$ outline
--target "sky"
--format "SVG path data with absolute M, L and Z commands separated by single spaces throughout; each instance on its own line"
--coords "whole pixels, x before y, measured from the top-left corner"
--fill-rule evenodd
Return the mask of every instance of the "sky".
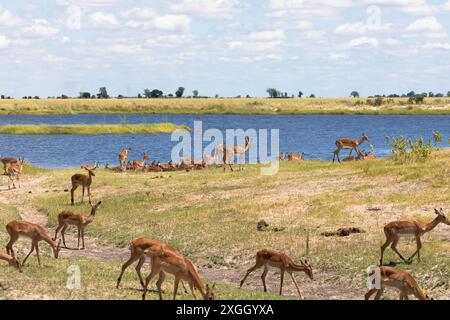
M 179 86 L 185 87 L 187 95 L 198 89 L 201 95 L 231 97 L 239 95 L 267 96 L 266 89 L 272 87 L 292 95 L 301 91 L 308 95 L 312 93 L 319 97 L 347 97 L 354 89 L 364 96 L 379 94 L 404 93 L 411 91 L 447 93 L 450 89 L 450 0 L 168 0 L 39 0 L 0 0 L 0 93 L 11 96 L 38 95 L 42 97 L 62 95 L 77 96 L 79 92 L 97 93 L 99 87 L 106 86 L 110 95 L 135 96 L 146 88 L 162 90 L 165 94 L 174 93 Z

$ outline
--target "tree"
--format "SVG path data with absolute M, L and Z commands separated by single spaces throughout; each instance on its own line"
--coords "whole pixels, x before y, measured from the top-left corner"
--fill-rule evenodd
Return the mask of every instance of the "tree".
M 272 88 L 267 89 L 266 91 L 269 95 L 270 98 L 277 98 L 281 97 L 282 94 L 276 89 Z
M 439 98 L 445 97 L 444 96 L 444 94 L 440 93 L 438 93 L 434 95 L 434 97 Z
M 351 97 L 355 98 L 359 98 L 360 96 L 358 92 L 356 91 L 352 91 L 350 95 Z
M 184 87 L 179 87 L 175 93 L 175 94 L 177 98 L 181 98 L 183 96 L 185 89 Z
M 98 98 L 101 99 L 109 99 L 109 97 L 106 87 L 102 87 L 99 89 L 99 93 L 97 95 Z
M 313 93 L 312 95 L 311 93 L 310 98 L 316 98 L 316 97 Z
M 199 95 L 199 91 L 197 90 L 193 90 L 193 94 L 194 98 L 197 98 Z
M 301 91 L 299 91 L 298 96 L 299 98 L 303 98 L 301 97 L 305 94 Z
M 144 89 L 143 96 L 146 98 L 151 98 L 151 91 L 148 89 Z
M 428 96 L 430 97 L 434 97 L 435 96 L 433 92 L 429 92 Z
M 5 95 L 1 95 L 1 99 L 5 99 Z M 449 91 L 449 93 L 450 93 L 450 92 Z
M 152 90 L 150 94 L 151 94 L 151 98 L 161 98 L 163 96 L 163 92 L 161 90 L 155 89 L 153 90 Z
M 450 97 L 450 91 L 447 92 L 447 97 Z
M 91 98 L 91 94 L 88 92 L 80 92 L 79 94 L 79 98 L 82 99 L 89 99 Z
M 138 99 L 142 99 L 142 95 L 139 93 L 137 96 Z
M 413 91 L 409 92 L 406 96 L 408 97 L 412 97 L 416 96 L 415 92 Z

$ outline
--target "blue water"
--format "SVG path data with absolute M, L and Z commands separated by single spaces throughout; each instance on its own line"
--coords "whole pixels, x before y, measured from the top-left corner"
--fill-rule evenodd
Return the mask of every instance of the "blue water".
M 408 116 L 386 115 L 382 116 L 316 115 L 148 115 L 62 115 L 40 116 L 9 115 L 0 117 L 0 125 L 11 124 L 80 124 L 153 123 L 168 122 L 193 127 L 194 121 L 203 121 L 203 129 L 216 128 L 224 132 L 225 129 L 280 129 L 280 152 L 304 152 L 307 159 L 331 160 L 336 138 L 360 138 L 363 131 L 370 137 L 370 144 L 374 145 L 377 155 L 383 157 L 389 155 L 389 147 L 386 142 L 386 136 L 423 136 L 430 140 L 432 130 L 440 130 L 444 137 L 444 147 L 449 147 L 448 142 L 450 131 L 450 116 L 441 115 L 435 116 Z M 37 165 L 54 168 L 77 167 L 82 163 L 98 160 L 103 164 L 107 163 L 114 164 L 118 162 L 117 155 L 123 148 L 132 147 L 131 159 L 141 158 L 143 152 L 149 153 L 151 158 L 164 162 L 170 160 L 171 148 L 178 143 L 171 142 L 169 134 L 156 134 L 152 135 L 143 135 L 59 136 L 22 136 L 0 135 L 0 156 L 24 156 L 26 160 Z M 368 143 L 360 149 L 370 150 Z

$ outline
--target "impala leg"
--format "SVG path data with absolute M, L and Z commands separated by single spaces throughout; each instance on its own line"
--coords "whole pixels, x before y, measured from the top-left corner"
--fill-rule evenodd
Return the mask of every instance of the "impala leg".
M 264 270 L 262 275 L 261 276 L 262 281 L 264 289 L 264 292 L 267 292 L 266 282 L 266 278 L 268 271 L 268 267 L 266 266 L 264 266 Z
M 284 280 L 284 272 L 285 274 L 284 270 L 281 270 L 281 274 L 280 285 L 280 293 L 278 294 L 282 295 L 283 284 Z
M 159 276 L 158 280 L 156 284 L 157 288 L 160 298 L 161 301 L 162 299 L 162 283 L 164 282 L 165 278 L 165 274 L 162 270 L 159 274 Z
M 85 245 L 84 232 L 85 231 L 83 227 L 81 230 L 82 245 L 82 249 L 84 250 L 85 249 Z
M 91 203 L 91 193 L 90 186 L 87 187 L 87 188 L 89 200 Z
M 64 225 L 63 229 L 61 230 L 61 234 L 63 242 L 64 247 L 67 248 L 67 246 L 65 240 L 65 234 L 67 227 L 67 225 Z
M 80 250 L 80 244 L 81 232 L 81 228 L 78 228 L 78 242 L 77 249 Z
M 366 293 L 365 296 L 365 300 L 369 300 L 371 297 L 373 295 L 379 291 L 378 289 L 372 289 Z
M 399 241 L 399 237 L 397 236 L 394 240 L 391 246 L 392 250 L 406 263 L 408 263 L 408 262 L 400 253 L 397 249 L 397 246 Z
M 74 185 L 71 190 L 71 205 L 74 205 L 74 194 L 75 190 L 79 187 L 76 185 Z
M 39 244 L 37 243 L 36 242 L 35 247 L 36 253 L 39 266 L 40 268 L 41 266 L 41 264 L 39 252 Z
M 261 265 L 257 263 L 258 264 L 256 264 L 252 267 L 249 269 L 248 270 L 245 276 L 241 282 L 240 283 L 240 287 L 241 289 L 243 285 L 249 275 L 253 272 L 262 267 L 262 265 Z
M 173 300 L 176 300 L 176 297 L 177 293 L 180 280 L 180 277 L 178 276 L 176 276 L 174 283 L 174 289 L 173 296 Z
M 294 284 L 296 288 L 301 299 L 304 300 L 304 297 L 299 287 L 294 275 L 292 274 L 294 273 L 289 273 Z
M 192 295 L 194 298 L 194 300 L 198 300 L 197 299 L 195 292 L 195 288 L 193 283 L 191 283 L 189 284 Z
M 416 235 L 416 239 L 417 249 L 415 253 L 408 259 L 408 261 L 412 261 L 413 258 L 417 255 L 418 255 L 418 260 L 420 263 L 420 251 L 422 247 L 422 242 L 421 244 L 420 236 Z
M 375 300 L 380 300 L 384 291 L 384 287 L 380 288 L 382 289 L 377 290 L 377 293 L 374 299 Z
M 387 239 L 385 243 L 382 245 L 381 250 L 380 266 L 383 266 L 383 259 L 384 253 L 387 247 L 391 244 L 392 240 L 391 239 Z
M 10 234 L 10 240 L 6 246 L 7 253 L 12 256 L 15 257 L 15 254 L 13 248 L 13 244 L 18 240 L 19 236 L 17 235 Z
M 57 236 L 59 232 L 63 227 L 63 225 L 61 224 L 59 224 L 55 231 L 55 237 L 54 235 L 53 241 L 56 241 L 57 237 Z
M 82 189 L 82 194 L 81 203 L 85 202 L 84 201 L 85 187 L 83 184 Z
M 146 258 L 145 254 L 144 256 L 143 254 L 140 258 L 138 263 L 135 269 L 138 275 L 140 282 L 142 286 L 143 288 L 144 286 L 144 282 L 142 277 L 141 270 L 145 262 Z
M 132 254 L 129 260 L 122 265 L 121 272 L 119 276 L 117 281 L 116 288 L 119 288 L 122 277 L 127 268 L 137 260 L 141 257 L 137 255 L 135 256 Z M 145 288 L 145 285 L 141 275 L 140 271 L 141 270 L 136 267 L 136 272 L 137 270 L 141 283 L 142 287 Z M 142 265 L 145 261 L 145 256 L 142 263 Z M 141 262 L 140 260 L 139 264 Z
M 150 282 L 159 272 L 160 266 L 158 265 L 157 267 L 153 262 L 152 264 L 152 268 L 151 272 L 147 278 L 144 286 L 144 292 L 142 298 L 144 300 L 146 299 L 146 295 L 148 288 L 148 286 Z M 162 298 L 161 295 L 161 291 L 160 294 L 160 298 Z
M 25 258 L 22 263 L 22 266 L 24 266 L 26 261 L 27 261 L 28 258 L 34 250 L 35 249 L 35 245 L 36 244 L 32 243 L 31 249 Z

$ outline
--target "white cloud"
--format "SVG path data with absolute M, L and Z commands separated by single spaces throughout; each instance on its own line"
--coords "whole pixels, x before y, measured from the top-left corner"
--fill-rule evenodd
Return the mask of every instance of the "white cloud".
M 384 43 L 390 46 L 395 46 L 401 43 L 400 42 L 398 39 L 388 38 L 384 40 Z
M 361 38 L 357 38 L 352 40 L 345 45 L 344 47 L 348 49 L 350 49 L 356 47 L 365 46 L 369 46 L 373 48 L 378 48 L 379 46 L 379 42 L 376 38 L 362 37 Z
M 295 29 L 303 30 L 312 29 L 313 27 L 313 23 L 311 21 L 303 20 L 304 21 L 299 21 L 295 23 L 294 28 Z
M 339 61 L 344 60 L 348 58 L 348 55 L 344 53 L 334 52 L 330 52 L 328 56 L 330 60 L 337 61 Z
M 419 48 L 426 49 L 437 49 L 450 50 L 450 43 L 431 43 L 429 42 Z
M 352 0 L 270 0 L 268 6 L 268 16 L 283 18 L 295 17 L 299 15 L 311 17 L 331 17 L 339 15 L 343 9 L 357 5 L 359 2 Z
M 21 25 L 24 23 L 23 19 L 11 13 L 9 10 L 5 9 L 3 10 L 0 4 L 0 26 L 5 27 L 16 27 Z
M 133 8 L 129 10 L 122 13 L 121 16 L 127 18 L 142 20 L 150 19 L 154 18 L 157 14 L 153 9 L 147 8 Z
M 377 5 L 407 14 L 414 15 L 432 15 L 438 13 L 440 10 L 439 6 L 435 5 L 431 5 L 426 2 L 426 0 L 365 0 L 365 4 Z
M 4 35 L 0 34 L 0 49 L 8 48 L 10 45 L 10 40 Z
M 174 31 L 189 32 L 191 20 L 188 16 L 184 15 L 162 15 L 164 16 L 159 16 L 154 19 L 153 24 L 156 29 L 168 31 Z
M 357 22 L 353 23 L 348 23 L 340 25 L 335 29 L 335 33 L 338 34 L 350 35 L 353 34 L 367 34 L 368 32 L 385 31 L 386 31 L 392 28 L 392 24 L 390 23 L 385 24 L 379 26 L 361 22 Z
M 184 0 L 180 3 L 171 5 L 170 7 L 171 11 L 177 13 L 182 14 L 195 15 L 201 17 L 208 18 L 231 19 L 235 17 L 239 13 L 245 10 L 248 6 L 244 4 L 239 0 Z
M 50 37 L 54 36 L 59 33 L 59 29 L 50 25 L 50 24 L 47 20 L 41 19 L 35 19 L 34 21 L 33 19 L 31 25 L 24 27 L 20 30 L 20 34 L 24 37 L 31 38 L 43 38 Z
M 111 13 L 107 13 L 99 11 L 98 12 L 92 13 L 89 17 L 90 22 L 93 27 L 100 28 L 113 28 L 118 27 L 119 23 L 115 15 Z
M 251 41 L 261 42 L 272 41 L 276 41 L 285 40 L 286 38 L 284 31 L 282 29 L 278 29 L 276 30 L 272 30 L 257 32 L 253 32 L 249 33 L 247 38 Z
M 313 30 L 306 32 L 305 35 L 306 38 L 312 40 L 319 40 L 323 38 L 326 34 L 324 31 L 316 30 Z
M 448 2 L 444 4 L 443 9 L 445 11 L 450 11 L 450 0 Z
M 445 37 L 447 36 L 447 32 L 441 23 L 438 21 L 436 17 L 432 16 L 428 16 L 423 18 L 418 19 L 409 24 L 405 29 L 405 31 L 413 35 L 421 34 L 422 35 L 433 38 Z
M 110 6 L 118 4 L 124 1 L 122 0 L 56 0 L 57 5 L 64 6 L 69 6 L 74 5 L 82 7 L 93 7 Z

